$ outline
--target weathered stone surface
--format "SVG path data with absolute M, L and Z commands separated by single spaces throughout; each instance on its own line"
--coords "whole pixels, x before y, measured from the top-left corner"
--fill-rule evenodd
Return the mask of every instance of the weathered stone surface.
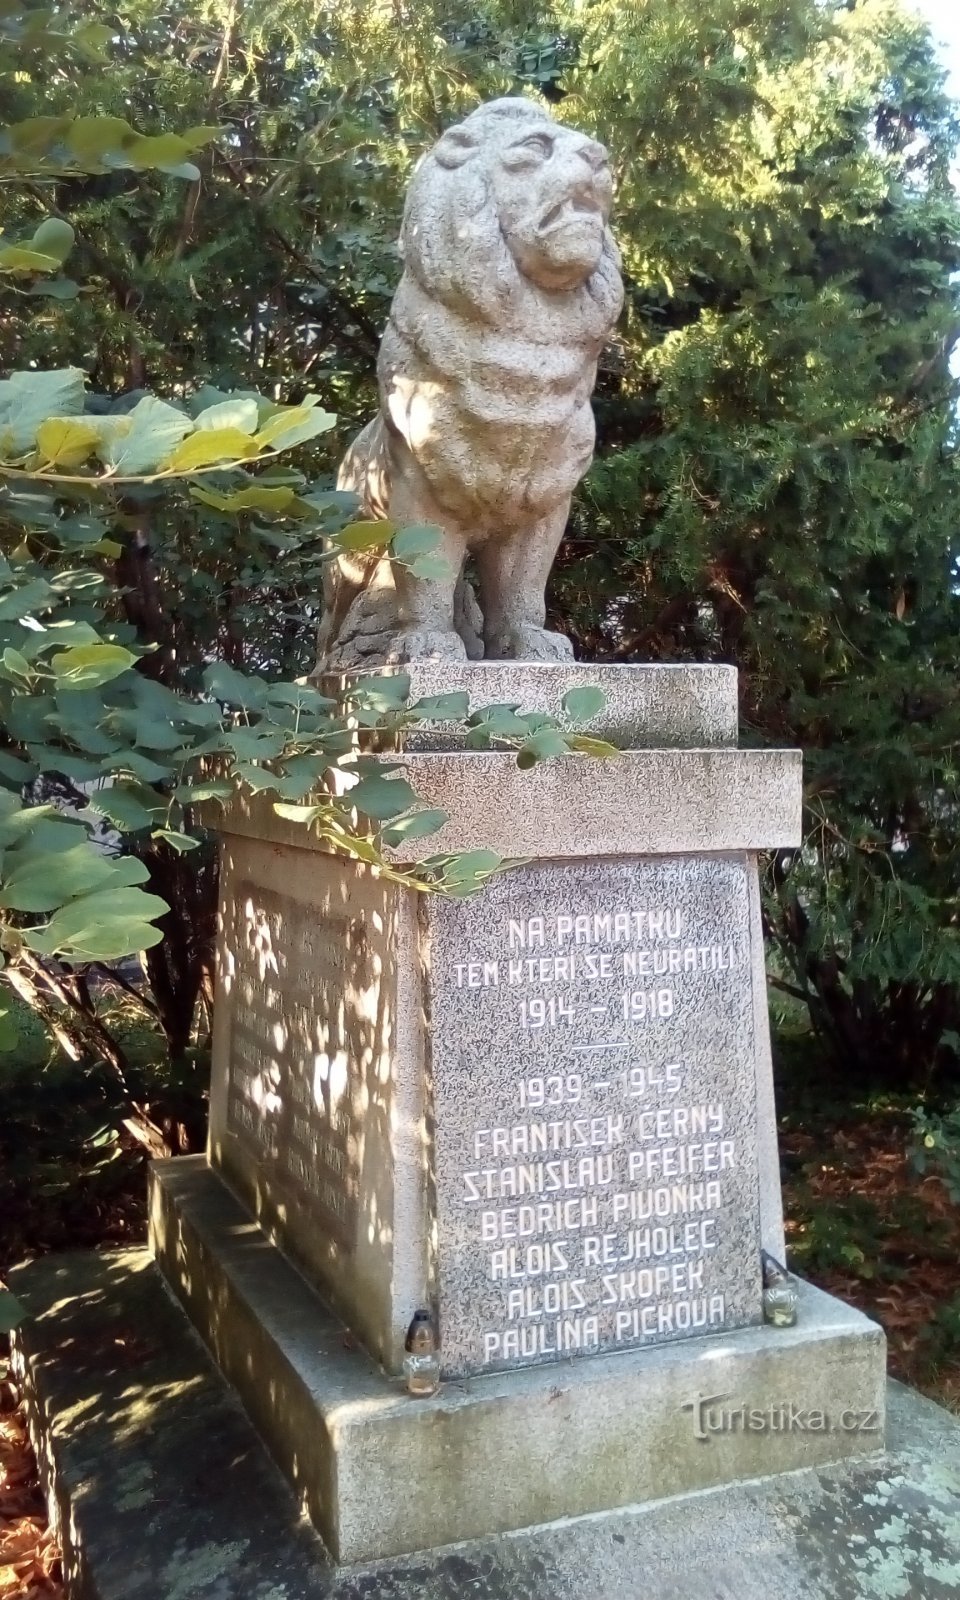
M 426 578 L 368 552 L 343 557 L 329 569 L 320 642 L 321 664 L 349 667 L 374 661 L 463 660 L 470 656 L 552 661 L 573 655 L 568 639 L 545 630 L 544 586 L 567 521 L 570 496 L 593 456 L 594 424 L 590 403 L 598 355 L 623 303 L 618 256 L 607 226 L 613 188 L 606 151 L 596 141 L 554 122 L 540 105 L 511 97 L 485 104 L 443 135 L 416 169 L 408 194 L 401 234 L 404 268 L 378 358 L 381 413 L 357 438 L 341 469 L 340 486 L 359 492 L 366 515 L 440 527 L 447 574 Z M 481 609 L 461 575 L 468 550 L 475 557 Z
M 607 703 L 580 731 L 628 749 L 736 746 L 738 730 L 737 669 L 723 665 L 626 665 L 481 661 L 463 664 L 420 661 L 400 669 L 410 680 L 410 702 L 449 693 L 467 693 L 471 712 L 493 704 L 514 704 L 523 712 L 536 711 L 561 718 L 563 696 L 570 690 L 595 685 L 603 690 Z M 464 733 L 462 724 L 449 722 L 411 727 L 403 733 L 403 746 L 408 750 L 448 750 L 462 748 Z M 366 676 L 381 675 L 383 667 L 368 674 L 329 674 L 323 686 L 331 693 Z
M 226 815 L 210 1137 L 211 1163 L 391 1371 L 399 1371 L 405 1330 L 418 1304 L 439 1304 L 448 1371 L 475 1370 L 489 1359 L 451 1334 L 458 1318 L 510 1338 L 496 1359 L 523 1359 L 537 1325 L 566 1321 L 566 1313 L 599 1314 L 608 1262 L 592 1261 L 589 1304 L 579 1305 L 582 1241 L 568 1251 L 569 1268 L 548 1293 L 567 1297 L 552 1320 L 514 1311 L 504 1326 L 504 1290 L 492 1280 L 491 1253 L 466 1244 L 452 1198 L 465 1173 L 492 1164 L 468 1157 L 485 1096 L 488 1126 L 507 1127 L 530 1120 L 508 1104 L 541 1061 L 554 1056 L 568 1024 L 519 1029 L 543 1007 L 586 1003 L 585 958 L 575 981 L 559 975 L 541 983 L 539 967 L 485 995 L 472 989 L 469 962 L 498 956 L 478 925 L 497 917 L 499 958 L 510 957 L 507 905 L 520 923 L 546 914 L 556 941 L 556 916 L 593 906 L 599 914 L 685 906 L 683 937 L 666 940 L 667 958 L 716 961 L 712 970 L 677 976 L 677 988 L 701 996 L 689 1019 L 630 1023 L 630 1066 L 648 1067 L 644 1041 L 656 1035 L 675 1063 L 685 1052 L 683 1107 L 709 1107 L 711 1080 L 725 1078 L 726 1117 L 736 1090 L 742 1162 L 723 1214 L 742 1218 L 743 1233 L 723 1272 L 737 1290 L 720 1315 L 711 1237 L 702 1293 L 678 1298 L 714 1305 L 715 1327 L 757 1316 L 758 1242 L 782 1258 L 783 1246 L 755 867 L 741 852 L 722 857 L 613 855 L 658 831 L 653 847 L 692 850 L 694 827 L 704 848 L 795 842 L 799 835 L 799 764 L 768 752 L 633 751 L 611 762 L 561 761 L 521 774 L 511 754 L 413 754 L 408 762 L 451 810 L 452 847 L 485 843 L 552 861 L 511 870 L 474 902 L 425 900 L 321 849 L 307 831 L 277 817 L 265 800 L 235 804 Z M 610 967 L 592 1003 L 623 1006 L 624 995 L 673 987 L 652 982 L 663 948 L 655 937 L 632 944 L 633 975 L 623 970 L 625 948 L 601 929 L 589 955 Z M 598 1227 L 588 1229 L 591 1252 L 629 1249 L 631 1220 L 598 1193 Z M 586 1348 L 604 1348 L 637 1310 L 647 1340 L 653 1300 L 606 1306 L 603 1327 L 588 1325 Z M 625 1134 L 615 1150 L 590 1150 L 616 1162 L 617 1205 L 646 1205 L 634 1197 L 659 1185 L 625 1181 L 633 1147 Z M 723 881 L 728 898 L 696 905 L 696 885 Z M 584 1088 L 592 1118 L 612 1092 Z M 739 942 L 736 970 L 720 965 L 732 934 Z M 486 1285 L 477 1305 L 462 1292 L 479 1274 Z M 728 1224 L 718 1261 L 734 1246 Z M 470 1010 L 493 1002 L 487 1023 Z M 470 1020 L 464 1040 L 447 1025 Z M 570 953 L 530 948 L 528 958 Z M 428 1059 L 425 1013 L 435 1033 Z M 570 1160 L 576 1150 L 539 1153 Z M 422 985 L 432 962 L 431 992 Z
M 430 840 L 410 842 L 391 853 L 398 862 L 421 860 L 425 853 L 487 847 L 510 859 L 582 859 L 608 856 L 740 852 L 797 846 L 801 838 L 801 752 L 727 749 L 681 750 L 629 750 L 605 762 L 570 754 L 521 772 L 510 752 L 411 752 L 403 758 L 403 771 L 424 804 L 444 810 L 450 819 Z M 299 824 L 277 817 L 268 795 L 237 796 L 215 819 L 219 831 L 314 851 L 328 851 L 324 842 Z
M 722 1335 L 447 1382 L 430 1401 L 410 1401 L 398 1380 L 383 1377 L 272 1246 L 243 1223 L 243 1210 L 195 1157 L 156 1166 L 150 1225 L 156 1251 L 169 1280 L 333 1551 L 345 1562 L 474 1537 L 823 1462 L 877 1447 L 883 1440 L 878 1427 L 844 1427 L 841 1411 L 881 1422 L 885 1369 L 883 1331 L 851 1309 L 802 1284 L 800 1321 L 794 1329 L 744 1328 Z M 832 1419 L 815 1428 L 780 1426 L 779 1407 L 789 1405 Z M 725 1415 L 741 1406 L 777 1412 L 753 1430 Z
M 444 1371 L 453 1375 L 719 1332 L 761 1320 L 757 1123 L 758 1035 L 766 1037 L 767 1017 L 755 1004 L 750 905 L 750 869 L 744 857 L 526 865 L 492 881 L 482 895 L 466 903 L 432 900 L 423 906 L 430 955 L 428 1005 L 434 1136 L 440 1329 Z
M 399 1368 L 409 1316 L 429 1296 L 423 1055 L 418 943 L 414 899 L 338 857 L 285 849 L 257 839 L 229 838 L 223 849 L 209 1144 L 210 1161 L 249 1206 L 251 1213 L 326 1293 L 372 1351 L 394 1370 Z
M 400 1370 L 409 1317 L 420 1304 L 439 1308 L 445 1371 L 460 1373 L 671 1337 L 757 1320 L 760 1245 L 782 1259 L 783 1242 L 755 864 L 741 856 L 536 863 L 514 869 L 467 902 L 419 897 L 339 858 L 232 835 L 224 841 L 209 1150 L 211 1163 L 391 1372 Z
M 707 1456 L 707 1439 L 677 1432 L 686 1395 L 730 1394 L 743 1381 L 807 1405 L 827 1366 L 855 1393 L 875 1397 L 883 1358 L 875 1333 L 815 1300 L 796 1343 L 760 1325 L 760 1246 L 783 1256 L 755 850 L 800 842 L 799 755 L 731 748 L 733 687 L 722 678 L 681 712 L 681 724 L 704 726 L 714 747 L 633 749 L 603 763 L 567 757 L 522 774 L 511 752 L 412 751 L 403 760 L 415 788 L 451 818 L 429 849 L 482 846 L 529 859 L 495 879 L 475 902 L 420 896 L 328 851 L 258 798 L 226 812 L 210 1161 L 250 1209 L 245 1213 L 213 1175 L 179 1164 L 157 1174 L 152 1221 L 158 1262 L 342 1559 L 413 1548 L 720 1481 L 714 1473 L 757 1471 L 755 1439 Z M 420 1304 L 437 1314 L 446 1384 L 437 1402 L 413 1411 L 399 1386 L 403 1333 Z M 780 1439 L 764 1470 L 785 1470 L 811 1457 Z M 654 675 L 640 679 L 668 726 L 668 700 Z M 312 1284 L 349 1324 L 349 1336 L 318 1307 Z M 531 692 L 563 693 L 560 667 Z M 464 1464 L 456 1495 L 447 1486 L 452 1460 Z M 297 1279 L 274 1246 L 286 1252 L 306 1276 Z M 426 1500 L 405 1490 L 423 1474 Z M 367 1350 L 394 1376 L 377 1374 Z
M 896 1384 L 888 1389 L 888 1452 L 819 1465 L 812 1461 L 785 1477 L 760 1476 L 725 1488 L 435 1550 L 337 1570 L 310 1529 L 246 1417 L 141 1253 L 47 1258 L 17 1272 L 15 1287 L 33 1315 L 17 1337 L 17 1358 L 31 1394 L 31 1421 L 52 1508 L 60 1523 L 70 1600 L 440 1600 L 753 1600 L 952 1600 L 960 1578 L 960 1426 L 947 1412 Z M 447 1476 L 457 1481 L 461 1464 L 449 1463 Z M 718 1447 L 714 1438 L 700 1447 L 706 1457 Z

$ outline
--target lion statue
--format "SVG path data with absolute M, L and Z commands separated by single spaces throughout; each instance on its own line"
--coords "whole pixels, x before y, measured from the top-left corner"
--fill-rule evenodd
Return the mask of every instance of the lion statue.
M 619 256 L 607 226 L 613 190 L 607 152 L 600 143 L 560 124 L 527 98 L 501 98 L 483 105 L 444 134 L 420 162 L 409 189 L 400 233 L 404 269 L 378 356 L 380 414 L 359 434 L 342 463 L 338 486 L 357 492 L 367 518 L 440 526 L 443 575 L 422 576 L 376 552 L 344 553 L 328 566 L 319 642 L 321 669 L 432 659 L 564 660 L 573 656 L 567 637 L 545 630 L 545 585 L 566 525 L 572 491 L 591 462 L 595 435 L 591 400 L 599 353 L 622 307 Z M 468 555 L 475 569 L 480 603 L 463 574 Z

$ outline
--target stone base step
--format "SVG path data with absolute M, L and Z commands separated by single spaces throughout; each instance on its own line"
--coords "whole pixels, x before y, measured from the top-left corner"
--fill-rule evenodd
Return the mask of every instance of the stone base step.
M 399 1380 L 382 1374 L 199 1156 L 153 1164 L 151 1180 L 151 1238 L 159 1266 L 336 1558 L 354 1562 L 592 1513 L 882 1448 L 886 1342 L 878 1325 L 809 1285 L 803 1285 L 798 1325 L 788 1329 L 760 1327 L 448 1382 L 432 1400 L 411 1401 Z M 752 1431 L 738 1408 L 769 1410 L 791 1405 L 805 1413 L 820 1409 L 828 1419 L 823 1432 L 779 1423 L 779 1415 Z M 737 1412 L 724 1431 L 705 1437 L 699 1401 L 720 1395 L 723 1411 Z
M 895 1384 L 889 1388 L 889 1451 L 648 1505 L 351 1568 L 337 1570 L 314 1535 L 230 1389 L 225 1385 L 144 1251 L 50 1257 L 15 1271 L 10 1282 L 30 1317 L 16 1334 L 15 1355 L 27 1389 L 36 1448 L 64 1545 L 70 1600 L 369 1600 L 655 1600 L 874 1600 L 879 1596 L 942 1600 L 956 1595 L 960 1576 L 960 1427 L 946 1412 Z

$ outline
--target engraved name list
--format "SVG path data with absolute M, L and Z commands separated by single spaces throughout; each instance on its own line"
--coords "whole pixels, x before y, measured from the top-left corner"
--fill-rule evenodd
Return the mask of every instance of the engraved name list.
M 560 1359 L 713 1332 L 760 1320 L 759 1239 L 753 1004 L 746 863 L 741 857 L 523 866 L 493 881 L 474 902 L 431 906 L 431 993 L 441 1339 L 444 1367 L 450 1375 Z

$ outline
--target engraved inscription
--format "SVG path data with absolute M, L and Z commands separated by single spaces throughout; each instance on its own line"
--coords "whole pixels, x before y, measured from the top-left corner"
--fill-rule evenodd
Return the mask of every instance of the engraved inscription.
M 759 1223 L 756 1137 L 753 991 L 750 960 L 747 861 L 731 857 L 526 866 L 502 876 L 470 903 L 431 905 L 431 1002 L 441 1339 L 444 1368 L 451 1375 L 630 1347 L 738 1327 L 760 1320 Z

